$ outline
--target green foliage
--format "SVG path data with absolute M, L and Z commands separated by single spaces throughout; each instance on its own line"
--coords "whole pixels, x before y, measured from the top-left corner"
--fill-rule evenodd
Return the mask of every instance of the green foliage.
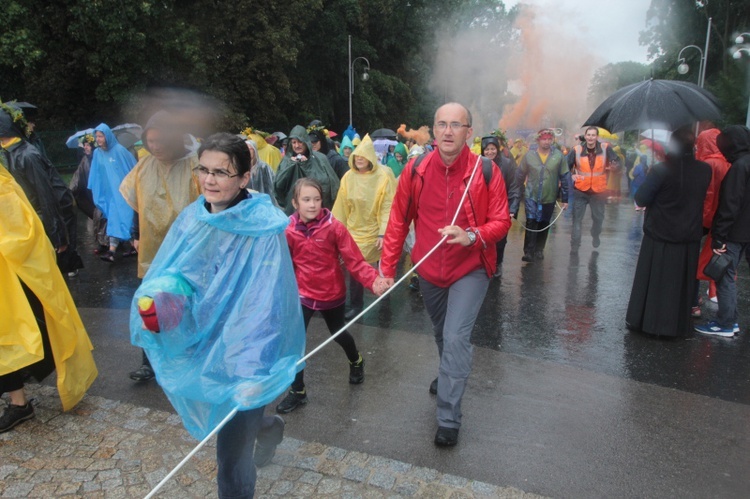
M 652 0 L 647 18 L 648 28 L 640 33 L 640 43 L 648 47 L 650 57 L 654 58 L 654 78 L 679 79 L 697 83 L 701 52 L 693 48 L 684 49 L 682 56 L 690 68 L 687 74 L 681 75 L 676 72 L 678 55 L 683 47 L 694 45 L 705 50 L 708 19 L 712 19 L 712 25 L 706 68 L 705 87 L 714 93 L 721 102 L 724 115 L 724 123 L 744 123 L 747 109 L 747 86 L 745 69 L 750 62 L 746 56 L 741 60 L 734 60 L 731 56 L 731 48 L 739 32 L 750 31 L 750 12 L 746 0 L 724 0 L 698 1 L 672 0 Z
M 625 61 L 626 62 L 611 63 L 597 69 L 590 83 L 588 91 L 588 101 L 590 106 L 596 106 L 617 90 L 625 86 L 642 81 L 650 76 L 650 67 L 644 64 L 631 61 Z

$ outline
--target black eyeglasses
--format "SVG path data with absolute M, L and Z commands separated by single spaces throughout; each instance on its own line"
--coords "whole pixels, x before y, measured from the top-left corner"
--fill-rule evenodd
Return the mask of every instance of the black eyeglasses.
M 210 170 L 202 165 L 197 167 L 193 168 L 193 172 L 200 178 L 205 178 L 209 175 L 213 175 L 217 181 L 225 181 L 229 179 L 240 175 L 238 174 L 231 174 L 229 171 L 220 169 L 221 170 Z
M 443 121 L 441 121 L 434 124 L 434 127 L 436 130 L 443 131 L 450 127 L 452 131 L 456 132 L 460 130 L 460 129 L 464 127 L 468 128 L 471 126 L 467 124 L 463 124 L 459 122 L 452 122 L 448 123 Z

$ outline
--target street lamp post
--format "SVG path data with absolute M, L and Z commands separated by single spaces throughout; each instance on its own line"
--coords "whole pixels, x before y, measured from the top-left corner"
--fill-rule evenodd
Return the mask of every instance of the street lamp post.
M 366 65 L 362 78 L 363 81 L 367 81 L 369 77 L 370 64 L 368 59 L 362 56 L 356 58 L 352 61 L 351 34 L 348 37 L 348 60 L 349 64 L 348 69 L 349 93 L 349 126 L 353 128 L 352 105 L 352 100 L 354 92 L 354 64 L 359 60 L 363 60 Z
M 735 41 L 735 45 L 732 49 L 734 59 L 740 59 L 743 52 L 750 55 L 750 48 L 747 46 L 738 47 L 737 45 L 748 45 L 750 42 L 750 33 L 743 33 L 736 37 Z M 746 118 L 746 127 L 750 128 L 750 95 L 748 101 L 748 108 Z M 750 87 L 750 66 L 748 66 L 748 74 L 747 79 L 748 83 L 748 87 Z M 748 37 L 748 42 L 747 44 L 744 37 Z
M 704 87 L 707 58 L 709 47 L 712 18 L 708 19 L 707 33 L 706 37 L 705 48 L 703 49 L 695 45 L 689 45 L 682 48 L 678 54 L 678 64 L 677 71 L 681 74 L 686 74 L 689 70 L 689 65 L 685 62 L 685 58 L 681 56 L 683 51 L 689 48 L 693 48 L 699 51 L 701 56 L 699 68 L 698 85 L 702 88 Z

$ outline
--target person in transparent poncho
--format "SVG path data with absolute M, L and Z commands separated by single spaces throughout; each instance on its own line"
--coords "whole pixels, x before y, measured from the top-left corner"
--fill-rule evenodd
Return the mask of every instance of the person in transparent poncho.
M 217 437 L 218 487 L 219 497 L 252 497 L 255 485 L 255 467 L 269 463 L 283 435 L 284 421 L 279 417 L 263 417 L 263 407 L 285 391 L 303 364 L 297 365 L 305 350 L 305 333 L 292 263 L 284 234 L 288 219 L 265 194 L 247 191 L 251 173 L 249 149 L 241 138 L 228 134 L 216 134 L 205 140 L 198 153 L 199 164 L 195 169 L 203 194 L 182 211 L 172 226 L 134 297 L 131 312 L 131 341 L 145 349 L 154 369 L 157 380 L 180 416 L 187 430 L 196 438 L 204 438 L 236 407 L 239 411 L 219 432 Z

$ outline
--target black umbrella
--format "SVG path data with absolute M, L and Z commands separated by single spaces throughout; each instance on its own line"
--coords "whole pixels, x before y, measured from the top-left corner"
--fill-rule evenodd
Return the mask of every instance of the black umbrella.
M 592 114 L 583 126 L 597 126 L 612 131 L 656 128 L 670 130 L 675 130 L 683 126 L 702 120 L 718 120 L 721 115 L 718 101 L 713 94 L 694 84 L 681 81 L 651 79 L 623 87 L 607 98 Z
M 396 140 L 397 134 L 393 130 L 385 128 L 381 128 L 376 130 L 369 135 L 373 139 L 381 138 L 388 139 Z

